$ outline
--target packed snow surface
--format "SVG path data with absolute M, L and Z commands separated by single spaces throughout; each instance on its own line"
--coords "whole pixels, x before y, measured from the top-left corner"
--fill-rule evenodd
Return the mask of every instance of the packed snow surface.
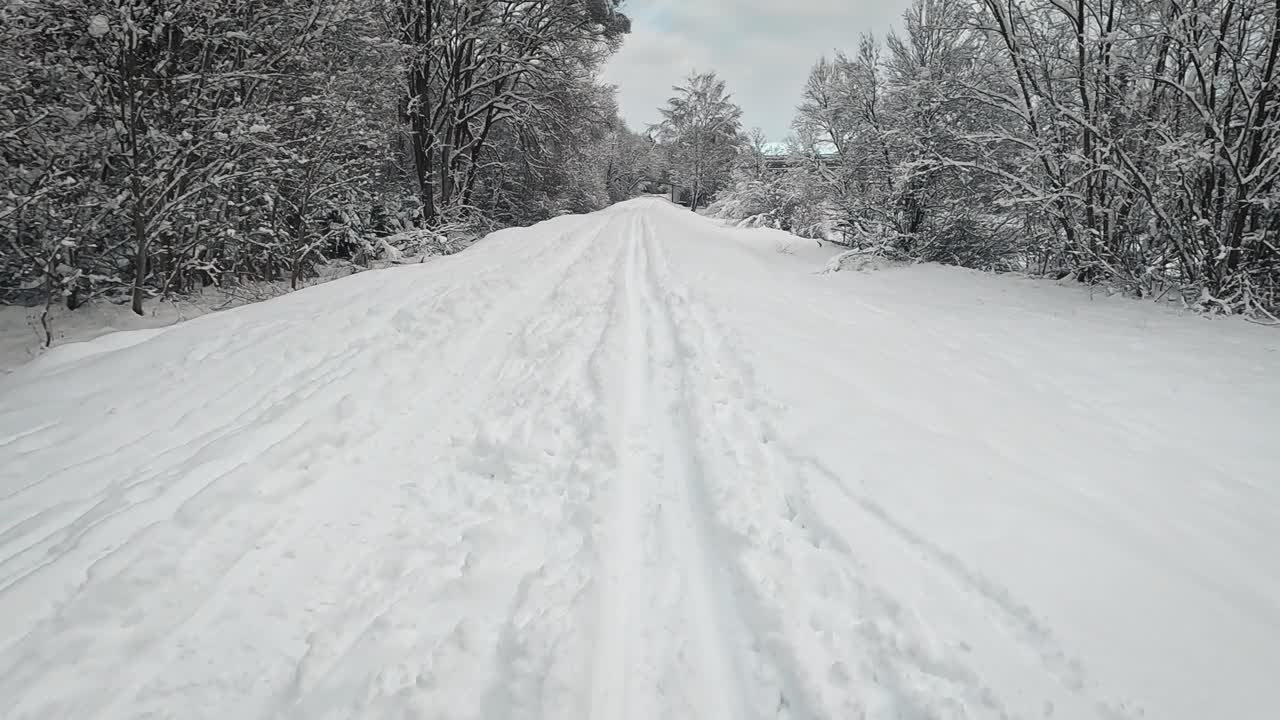
M 601 720 L 796 718 L 1025 718 L 1191 720 L 1276 718 L 1280 653 L 1280 333 L 1241 322 L 1213 321 L 1052 285 L 931 266 L 822 274 L 832 249 L 765 230 L 731 230 L 658 200 L 646 199 L 490 236 L 462 254 L 423 265 L 373 272 L 148 333 L 102 339 L 39 359 L 0 379 L 0 716 L 7 718 L 590 718 Z

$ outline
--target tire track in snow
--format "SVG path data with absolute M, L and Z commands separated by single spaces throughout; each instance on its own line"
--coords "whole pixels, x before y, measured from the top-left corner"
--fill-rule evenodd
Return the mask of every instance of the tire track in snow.
M 606 505 L 601 510 L 604 528 L 596 580 L 598 601 L 596 612 L 590 711 L 592 720 L 624 720 L 632 716 L 634 704 L 630 696 L 640 635 L 635 626 L 640 620 L 633 605 L 650 580 L 642 557 L 643 541 L 640 516 L 648 507 L 640 498 L 652 480 L 646 471 L 644 442 L 648 434 L 649 347 L 643 302 L 637 287 L 638 246 L 635 239 L 640 224 L 634 218 L 625 234 L 624 272 L 619 286 L 624 296 L 620 324 L 624 328 L 621 367 L 615 387 L 622 387 L 614 449 L 615 465 Z
M 329 490 L 292 497 L 314 483 L 314 478 L 272 502 L 290 501 L 251 523 L 233 521 L 264 502 L 246 484 L 262 485 L 262 475 L 305 455 L 312 465 L 322 460 L 325 453 L 285 437 L 253 452 L 258 462 L 208 466 L 207 474 L 175 475 L 186 464 L 183 444 L 150 463 L 158 470 L 143 480 L 159 484 L 163 506 L 146 496 L 124 495 L 126 505 L 113 507 L 105 519 L 131 524 L 142 510 L 155 518 L 118 540 L 103 522 L 78 531 L 73 525 L 64 530 L 78 545 L 89 530 L 109 543 L 87 563 L 91 573 L 64 598 L 52 601 L 52 611 L 44 621 L 24 625 L 30 631 L 0 651 L 0 667 L 10 667 L 0 685 L 15 697 L 29 695 L 41 675 L 49 682 L 60 673 L 101 666 L 93 675 L 118 678 L 97 688 L 125 701 L 169 665 L 156 652 L 189 625 L 204 633 L 228 586 L 249 583 L 264 557 L 279 556 L 299 540 L 300 527 L 280 533 L 274 530 L 279 520 L 303 514 L 317 524 L 324 516 L 370 503 L 372 493 L 350 493 L 331 469 Z M 457 326 L 444 322 L 422 334 L 422 323 L 439 303 L 456 302 L 444 293 L 414 308 L 415 297 L 408 296 L 401 308 L 377 309 L 400 324 L 388 348 L 386 326 L 362 327 L 359 341 L 300 369 L 302 389 L 286 398 L 259 398 L 239 413 L 231 431 L 218 430 L 215 438 L 229 438 L 244 430 L 246 438 L 218 453 L 197 435 L 195 456 L 252 450 L 245 440 L 261 438 L 275 424 L 261 421 L 260 413 L 301 415 L 308 421 L 321 414 L 316 409 L 339 398 L 346 423 L 329 451 L 352 458 L 352 444 L 387 429 L 387 420 L 366 416 L 370 398 L 361 403 L 338 391 L 362 364 L 385 368 L 385 354 L 432 353 L 429 343 Z M 536 310 L 538 293 L 546 293 L 566 275 L 573 275 L 592 238 L 579 220 L 567 246 L 550 238 L 528 249 L 528 254 L 555 257 L 521 284 L 522 292 L 494 294 L 500 305 L 450 345 L 450 367 L 473 372 L 499 362 L 506 354 L 491 344 L 511 342 L 510 330 Z M 429 405 L 428 416 L 458 388 L 450 373 L 430 373 L 419 394 L 404 396 Z M 84 458 L 66 469 L 98 467 L 106 478 L 115 477 L 102 466 L 132 457 L 125 447 L 112 456 Z M 101 707 L 101 697 L 65 695 L 57 699 L 57 708 Z M 507 269 L 497 265 L 490 274 L 492 283 L 477 280 L 468 291 L 492 292 Z M 371 378 L 388 385 L 407 380 L 372 370 L 358 380 L 367 395 Z M 131 638 L 130 657 L 115 659 L 110 644 L 122 633 Z M 129 617 L 153 607 L 113 633 L 103 633 L 101 624 L 113 617 Z M 42 561 L 45 572 L 71 559 L 75 544 Z M 199 576 L 175 584 L 184 567 L 193 567 L 200 556 Z M 108 484 L 106 495 L 95 498 L 95 506 L 109 500 L 122 486 Z M 72 646 L 79 647 L 76 664 L 59 661 Z M 406 311 L 420 319 L 415 327 L 399 322 Z M 145 597 L 127 593 L 128 587 L 150 587 Z M 47 640 L 38 646 L 31 643 L 41 627 Z M 46 477 L 60 481 L 71 473 L 58 470 Z M 358 547 L 341 549 L 343 554 L 371 551 Z M 19 577 L 6 572 L 12 592 Z M 402 361 L 399 369 L 410 372 L 416 364 Z M 334 489 L 350 497 L 335 502 Z M 601 227 L 605 222 L 594 218 L 587 227 Z M 307 374 L 314 372 L 315 384 L 308 389 Z M 180 487 L 197 483 L 194 495 Z
M 886 589 L 873 585 L 847 542 L 823 519 L 805 493 L 805 467 L 788 461 L 766 417 L 773 410 L 759 396 L 759 385 L 721 338 L 717 325 L 703 316 L 703 307 L 689 301 L 689 289 L 675 283 L 668 266 L 663 273 L 687 350 L 706 392 L 690 400 L 702 424 L 708 454 L 725 458 L 714 503 L 743 547 L 737 580 L 741 596 L 757 598 L 753 626 L 782 639 L 770 643 L 768 663 L 782 694 L 782 702 L 795 717 L 969 717 L 966 707 L 983 708 L 983 715 L 1005 716 L 1005 710 L 967 669 L 939 653 L 911 615 Z
M 409 716 L 451 708 L 450 717 L 580 717 L 566 688 L 581 683 L 585 663 L 574 628 L 582 623 L 581 598 L 587 585 L 584 512 L 590 473 L 597 464 L 591 398 L 582 396 L 595 347 L 581 338 L 603 335 L 606 315 L 588 311 L 597 302 L 607 303 L 613 279 L 597 270 L 614 267 L 615 247 L 604 241 L 616 232 L 617 220 L 608 218 L 575 237 L 585 249 L 548 292 L 525 298 L 506 346 L 472 367 L 472 377 L 442 404 L 448 409 L 421 425 L 408 418 L 408 425 L 429 438 L 420 445 L 409 436 L 384 444 L 378 453 L 394 457 L 426 456 L 446 431 L 450 439 L 413 489 L 431 516 L 414 535 L 463 560 L 442 577 L 430 562 L 371 592 L 367 606 L 377 611 L 347 613 L 309 642 L 315 649 L 299 667 L 299 678 L 283 706 L 292 717 Z M 334 698 L 351 698 L 347 706 L 334 707 Z M 378 573 L 376 566 L 368 574 L 376 588 Z
M 367 646 L 379 647 L 382 627 L 414 627 L 416 613 L 426 612 L 433 599 L 448 608 L 430 630 L 395 642 L 427 647 L 428 663 L 405 656 L 389 676 L 409 678 L 401 691 L 416 703 L 440 690 L 446 674 L 465 667 L 468 660 L 453 665 L 456 655 L 478 644 L 471 636 L 498 637 L 508 609 L 518 607 L 534 586 L 539 569 L 512 578 L 499 576 L 538 561 L 526 548 L 504 561 L 483 553 L 482 538 L 491 533 L 479 508 L 458 503 L 459 499 L 476 500 L 474 487 L 464 491 L 456 477 L 485 473 L 477 482 L 502 483 L 498 474 L 512 471 L 500 458 L 516 452 L 508 429 L 490 430 L 470 410 L 497 398 L 502 404 L 492 409 L 491 417 L 514 418 L 527 414 L 527 388 L 538 387 L 537 372 L 550 373 L 556 368 L 560 353 L 574 349 L 564 342 L 543 352 L 529 344 L 575 317 L 562 309 L 567 290 L 591 275 L 591 268 L 600 265 L 598 239 L 614 221 L 606 217 L 566 235 L 568 246 L 548 241 L 562 256 L 554 269 L 504 303 L 508 311 L 492 314 L 483 325 L 488 329 L 480 336 L 457 345 L 463 352 L 450 355 L 435 396 L 416 396 L 420 406 L 401 420 L 407 431 L 383 437 L 372 453 L 391 458 L 422 457 L 424 477 L 412 483 L 411 493 L 432 516 L 428 530 L 412 532 L 461 560 L 456 572 L 446 573 L 443 584 L 430 563 L 407 573 L 396 583 L 380 582 L 377 566 L 361 573 L 375 588 L 358 611 L 343 610 L 307 644 L 314 649 L 299 663 L 298 680 L 286 704 L 292 703 L 296 716 L 324 714 L 325 686 L 351 682 L 353 673 L 369 688 L 362 706 L 378 715 L 390 711 L 380 704 L 403 705 L 374 675 L 378 666 Z M 493 584 L 487 594 L 495 602 L 469 608 L 455 604 L 462 588 L 478 583 Z M 466 373 L 467 382 L 447 383 L 453 376 Z M 507 604 L 502 601 L 509 589 L 517 596 Z M 383 647 L 381 653 L 395 655 L 400 649 Z M 451 507 L 431 498 L 451 498 Z M 484 687 L 472 687 L 473 695 L 483 693 Z M 441 454 L 431 463 L 432 448 Z
M 1102 697 L 1094 691 L 1081 664 L 1062 649 L 1049 628 L 1004 589 L 968 569 L 959 558 L 932 543 L 893 517 L 884 507 L 856 491 L 816 459 L 781 442 L 765 406 L 757 402 L 752 410 L 735 409 L 735 426 L 721 431 L 725 437 L 760 437 L 762 442 L 747 451 L 754 463 L 770 468 L 770 474 L 783 482 L 787 514 L 811 549 L 837 552 L 844 560 L 829 566 L 858 600 L 851 608 L 870 613 L 851 636 L 861 644 L 860 654 L 872 650 L 879 668 L 877 684 L 885 684 L 902 704 L 926 715 L 937 711 L 937 703 L 953 699 L 952 709 L 970 707 L 1002 717 L 1012 712 L 966 661 L 964 654 L 973 651 L 961 642 L 960 653 L 945 651 L 913 608 L 895 598 L 895 588 L 874 585 L 870 569 L 860 562 L 857 550 L 869 527 L 880 527 L 878 537 L 892 541 L 881 552 L 905 553 L 906 558 L 915 558 L 960 592 L 956 604 L 969 604 L 1006 629 L 1018 652 L 1033 658 L 1045 669 L 1049 685 L 1059 685 L 1055 700 L 1035 709 L 1036 713 L 1054 711 L 1125 720 L 1142 714 L 1130 704 Z M 684 313 L 709 360 L 737 386 L 760 387 L 739 349 L 729 347 L 710 306 L 690 303 Z M 841 653 L 833 646 L 820 652 L 838 661 Z M 829 638 L 830 618 L 816 628 Z M 780 564 L 771 575 L 775 578 L 786 572 Z M 687 297 L 689 290 L 676 289 L 676 297 Z M 905 668 L 907 674 L 895 673 L 894 666 Z M 791 632 L 793 641 L 804 634 Z
M 620 394 L 615 431 L 616 463 L 607 500 L 600 508 L 604 530 L 598 574 L 597 613 L 590 717 L 598 720 L 659 717 L 693 717 L 724 720 L 771 716 L 772 707 L 758 707 L 759 688 L 745 689 L 740 660 L 751 640 L 725 579 L 724 560 L 716 548 L 702 484 L 703 463 L 689 440 L 696 421 L 684 407 L 690 382 L 665 296 L 654 273 L 651 256 L 654 237 L 643 216 L 637 215 L 627 230 L 620 317 L 622 356 L 615 384 Z
M 597 516 L 601 503 L 601 476 L 617 462 L 605 412 L 606 388 L 612 388 L 612 370 L 621 365 L 605 360 L 620 344 L 613 319 L 620 316 L 622 276 L 625 266 L 627 213 L 610 213 L 616 216 L 593 240 L 593 262 L 550 298 L 538 320 L 527 329 L 520 348 L 525 359 L 502 374 L 504 387 L 494 388 L 494 397 L 514 397 L 515 407 L 493 413 L 485 423 L 492 453 L 525 460 L 511 463 L 509 482 L 519 482 L 529 496 L 525 510 L 536 514 L 535 536 L 544 548 L 539 565 L 522 580 L 501 629 L 479 717 L 532 718 L 587 717 L 592 705 L 592 614 L 599 604 L 595 572 L 599 559 Z
M 806 637 L 817 629 L 825 637 L 830 629 L 809 628 L 804 603 L 777 605 L 779 597 L 803 601 L 806 591 L 820 597 L 830 589 L 809 587 L 796 571 L 814 562 L 794 549 L 799 546 L 827 557 L 832 549 L 797 521 L 784 495 L 785 471 L 778 475 L 767 446 L 770 439 L 755 423 L 754 416 L 765 409 L 748 394 L 754 385 L 727 366 L 706 327 L 693 322 L 688 288 L 675 281 L 665 249 L 666 240 L 650 230 L 654 285 L 665 299 L 671 336 L 678 350 L 684 386 L 680 399 L 690 424 L 688 438 L 701 465 L 699 490 L 705 526 L 716 539 L 724 591 L 732 594 L 740 635 L 750 638 L 736 659 L 749 693 L 748 705 L 757 717 L 802 718 L 855 717 L 866 715 L 866 705 L 825 703 L 815 683 L 825 681 L 805 673 L 814 669 L 813 658 L 799 655 L 788 629 L 793 621 L 803 624 Z M 835 688 L 847 700 L 848 688 Z
M 760 609 L 753 617 L 754 626 L 774 636 L 774 627 L 786 642 L 771 647 L 775 669 L 793 710 L 799 717 L 890 716 L 987 716 L 1005 717 L 1011 712 L 965 661 L 965 649 L 944 645 L 910 604 L 900 601 L 894 588 L 879 585 L 857 553 L 858 537 L 847 537 L 838 528 L 858 524 L 847 510 L 832 511 L 831 500 L 815 501 L 810 492 L 817 473 L 781 442 L 770 417 L 778 411 L 769 405 L 741 352 L 729 346 L 709 307 L 690 301 L 691 289 L 676 281 L 659 244 L 663 278 L 698 377 L 706 392 L 690 399 L 708 436 L 706 454 L 733 458 L 722 466 L 720 479 L 734 467 L 742 468 L 736 482 L 721 486 L 713 502 L 744 547 L 739 574 L 742 597 L 758 598 Z
M 1139 717 L 1142 711 L 1131 703 L 1106 697 L 1094 687 L 1094 683 L 1083 663 L 1066 649 L 1050 625 L 1005 587 L 970 568 L 964 560 L 911 527 L 886 506 L 857 488 L 863 484 L 856 478 L 842 477 L 819 458 L 781 443 L 777 448 L 788 464 L 806 468 L 806 493 L 822 495 L 820 499 L 809 498 L 813 505 L 830 509 L 838 507 L 840 516 L 857 515 L 870 524 L 879 526 L 910 554 L 935 570 L 962 592 L 965 599 L 980 607 L 992 620 L 1006 628 L 1008 637 L 1017 640 L 1022 652 L 1032 657 L 1062 689 L 1081 699 L 1102 717 L 1117 719 Z M 940 322 L 926 328 L 916 352 L 925 357 L 941 348 L 960 354 L 967 339 Z M 994 373 L 1002 377 L 1017 377 L 1019 366 L 1008 358 L 983 346 L 981 366 L 1000 368 Z M 869 397 L 868 413 L 896 415 L 909 422 L 920 422 L 890 401 Z M 851 327 L 849 318 L 816 304 L 808 311 L 833 327 Z M 902 324 L 910 323 L 910 317 L 854 297 L 853 301 L 860 309 L 891 317 Z M 992 447 L 992 453 L 1007 454 L 998 447 Z M 894 357 L 886 349 L 883 357 Z M 1065 394 L 1061 401 L 1072 402 Z
M 752 640 L 727 584 L 725 558 L 717 552 L 712 516 L 703 479 L 704 463 L 697 455 L 697 448 L 690 443 L 697 423 L 686 403 L 692 378 L 677 337 L 668 297 L 664 294 L 653 267 L 654 246 L 657 241 L 649 223 L 643 218 L 633 240 L 637 245 L 635 280 L 641 305 L 647 309 L 646 323 L 652 335 L 651 359 L 652 385 L 647 389 L 655 404 L 654 444 L 661 454 L 661 490 L 658 511 L 668 555 L 664 560 L 677 566 L 684 613 L 682 639 L 693 647 L 681 647 L 693 676 L 685 678 L 685 689 L 693 694 L 689 709 L 695 717 L 728 720 L 762 715 L 771 708 L 761 708 L 754 702 L 758 687 L 747 693 L 740 661 Z

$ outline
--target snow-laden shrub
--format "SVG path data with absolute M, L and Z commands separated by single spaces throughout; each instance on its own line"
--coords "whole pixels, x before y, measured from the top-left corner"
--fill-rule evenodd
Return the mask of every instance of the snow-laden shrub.
M 829 273 L 848 271 L 862 272 L 878 270 L 903 265 L 902 261 L 891 259 L 873 250 L 851 249 L 830 258 L 827 263 L 824 272 Z
M 709 215 L 727 220 L 739 227 L 760 227 L 777 229 L 812 238 L 826 238 L 827 219 L 821 196 L 799 172 L 789 172 L 776 176 L 766 176 L 760 179 L 744 179 L 736 183 L 732 189 L 722 192 L 709 209 Z

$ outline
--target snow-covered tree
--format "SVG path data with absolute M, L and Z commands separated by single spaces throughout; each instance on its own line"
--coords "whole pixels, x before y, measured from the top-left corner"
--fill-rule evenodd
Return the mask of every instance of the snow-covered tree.
M 784 230 L 806 237 L 824 238 L 829 236 L 833 228 L 825 194 L 829 189 L 817 165 L 804 156 L 806 146 L 792 139 L 792 152 L 783 158 L 769 152 L 773 147 L 761 129 L 753 128 L 745 137 L 733 173 L 731 186 L 721 191 L 708 209 L 711 214 L 745 227 L 766 227 Z
M 828 156 L 832 161 L 808 163 L 830 210 L 841 217 L 852 241 L 895 255 L 989 268 L 1016 268 L 1116 284 L 1143 295 L 1180 289 L 1207 308 L 1266 312 L 1280 306 L 1280 196 L 1280 99 L 1276 91 L 1280 49 L 1280 8 L 1262 0 L 1232 0 L 1210 4 L 1153 3 L 1136 0 L 972 0 L 916 0 L 884 44 L 865 36 L 853 53 L 817 62 L 804 86 L 795 124 L 802 159 Z
M 726 91 L 725 83 L 712 72 L 691 74 L 684 85 L 673 87 L 676 93 L 660 111 L 663 119 L 655 128 L 657 137 L 667 153 L 673 176 L 677 181 L 689 188 L 691 208 L 695 210 L 728 182 L 742 141 L 740 120 L 742 112 Z
M 630 26 L 625 16 L 617 10 L 618 0 L 387 0 L 403 53 L 405 68 L 405 91 L 402 104 L 408 127 L 410 157 L 425 221 L 431 223 L 442 213 L 466 212 L 501 198 L 476 198 L 477 189 L 510 189 L 513 177 L 491 164 L 509 148 L 498 145 L 516 142 L 527 156 L 530 172 L 554 155 L 557 143 L 578 132 L 583 121 L 600 126 L 613 120 L 596 100 L 595 71 Z M 574 104 L 586 97 L 587 105 Z
M 1280 9 L 1272 2 L 1241 0 L 1205 4 L 1147 3 L 1134 0 L 1079 0 L 1051 5 L 985 0 L 980 4 L 990 40 L 1004 53 L 1011 76 L 1008 93 L 990 98 L 992 105 L 1017 121 L 1018 132 L 997 135 L 997 143 L 1021 149 L 1026 162 L 1007 172 L 1011 193 L 1018 202 L 1033 204 L 1054 220 L 1063 251 L 1058 261 L 1084 280 L 1113 279 L 1143 293 L 1174 285 L 1200 289 L 1207 306 L 1253 310 L 1280 302 L 1280 255 L 1276 249 L 1276 177 L 1280 172 L 1280 101 L 1276 91 L 1280 37 Z
M 656 145 L 648 136 L 631 131 L 620 120 L 607 136 L 606 143 L 601 149 L 605 178 L 610 200 L 615 202 L 634 197 L 643 183 L 660 175 L 660 161 Z
M 12 269 L 20 278 L 40 274 L 74 306 L 87 296 L 129 285 L 135 312 L 146 293 L 175 291 L 241 274 L 269 277 L 296 272 L 298 248 L 315 244 L 308 225 L 333 225 L 334 202 L 352 203 L 350 191 L 376 159 L 370 123 L 361 120 L 379 108 L 366 97 L 370 83 L 351 80 L 370 52 L 359 39 L 362 6 L 353 0 L 322 3 L 300 0 L 223 5 L 189 1 L 160 4 L 134 1 L 51 0 L 40 3 L 8 4 L 3 25 L 6 74 L 17 90 L 14 101 L 20 150 L 5 156 L 5 180 L 15 201 L 0 213 L 0 223 L 12 226 L 27 248 L 58 248 L 51 253 L 18 252 L 27 259 Z M 296 203 L 298 166 L 306 164 L 304 199 Z

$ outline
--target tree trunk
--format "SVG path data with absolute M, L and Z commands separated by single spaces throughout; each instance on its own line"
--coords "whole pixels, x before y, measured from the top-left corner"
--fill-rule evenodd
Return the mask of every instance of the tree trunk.
M 147 274 L 148 256 L 148 242 L 144 204 L 139 129 L 140 118 L 136 106 L 140 92 L 136 87 L 135 79 L 136 67 L 134 48 L 122 49 L 121 65 L 123 85 L 127 95 L 121 107 L 130 155 L 130 169 L 131 217 L 135 248 L 134 265 L 134 275 L 131 292 L 132 311 L 141 317 L 144 313 L 142 305 L 143 289 Z
M 141 194 L 141 182 L 135 169 L 131 182 L 133 195 L 132 224 L 135 244 L 134 275 L 132 290 L 132 311 L 141 317 L 144 313 L 142 306 L 143 288 L 146 278 L 148 257 L 147 253 L 148 247 L 145 218 L 143 214 Z
M 441 146 L 440 151 L 439 179 L 440 183 L 440 205 L 447 207 L 452 199 L 452 169 L 453 163 L 452 150 L 446 137 L 445 144 Z
M 1251 177 L 1262 161 L 1267 132 L 1266 126 L 1271 117 L 1270 103 L 1275 79 L 1277 60 L 1280 55 L 1280 10 L 1272 24 L 1265 70 L 1258 82 L 1261 87 L 1253 114 L 1250 130 L 1252 137 L 1245 167 L 1247 177 Z M 1254 215 L 1252 197 L 1252 180 L 1238 185 L 1236 206 L 1229 237 L 1229 248 L 1220 277 L 1223 282 L 1239 267 L 1244 233 L 1247 219 Z M 1251 224 L 1256 228 L 1256 220 Z
M 430 224 L 436 219 L 437 211 L 435 206 L 432 161 L 432 134 L 428 115 L 430 62 L 431 54 L 430 42 L 433 30 L 433 0 L 403 0 L 402 13 L 402 33 L 405 44 L 422 53 L 422 57 L 415 59 L 409 70 L 407 108 L 410 126 L 412 159 L 417 181 L 424 222 Z M 416 7 L 421 2 L 422 8 Z

